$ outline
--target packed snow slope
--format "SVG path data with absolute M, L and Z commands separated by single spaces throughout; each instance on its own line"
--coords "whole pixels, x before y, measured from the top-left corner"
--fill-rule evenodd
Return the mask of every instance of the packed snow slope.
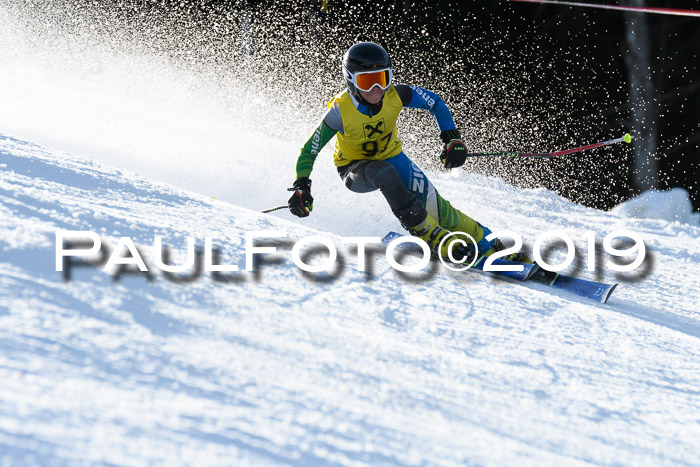
M 582 231 L 593 230 L 599 238 L 621 227 L 642 235 L 650 256 L 641 273 L 620 277 L 581 271 L 582 277 L 622 283 L 605 306 L 541 287 L 518 284 L 477 273 L 451 273 L 441 268 L 424 280 L 407 280 L 390 267 L 382 253 L 371 255 L 369 271 L 358 272 L 356 255 L 343 247 L 342 235 L 379 235 L 398 227 L 378 194 L 364 195 L 362 205 L 347 203 L 340 213 L 321 197 L 308 224 L 283 212 L 267 215 L 5 135 L 0 135 L 0 381 L 0 462 L 4 465 L 69 463 L 239 465 L 494 465 L 588 464 L 693 465 L 700 457 L 700 247 L 698 227 L 663 221 L 626 219 L 573 204 L 545 190 L 519 190 L 494 179 L 464 173 L 430 174 L 444 196 L 494 228 L 518 231 L 530 245 L 537 234 L 552 229 L 567 231 L 582 246 Z M 184 255 L 186 237 L 212 237 L 224 263 L 245 266 L 245 233 L 260 230 L 284 230 L 287 234 L 277 254 L 258 265 L 257 273 L 231 273 L 228 281 L 215 281 L 210 273 L 176 283 L 154 268 L 150 278 L 135 273 L 116 277 L 95 267 L 74 268 L 70 282 L 55 270 L 55 233 L 60 229 L 94 231 L 112 249 L 120 236 L 132 237 L 151 266 L 153 237 L 162 236 L 177 263 Z M 291 241 L 312 235 L 324 235 L 339 246 L 345 263 L 335 276 L 305 277 L 291 261 Z M 328 196 L 339 196 L 345 188 L 328 180 Z

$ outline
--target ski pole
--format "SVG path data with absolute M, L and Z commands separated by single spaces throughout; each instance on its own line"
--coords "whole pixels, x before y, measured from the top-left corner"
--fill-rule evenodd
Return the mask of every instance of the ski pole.
M 508 0 L 506 1 L 517 2 L 536 3 L 567 6 L 573 6 L 604 9 L 623 11 L 629 11 L 645 13 L 649 13 L 684 16 L 700 17 L 700 10 L 694 10 L 670 8 L 646 7 L 616 5 L 596 4 L 577 2 L 564 1 L 542 0 Z
M 283 209 L 287 209 L 288 207 L 288 205 L 282 205 L 275 207 L 271 208 L 261 211 L 263 213 L 268 213 Z
M 468 153 L 468 157 L 520 157 L 543 158 L 551 158 L 583 151 L 620 142 L 630 143 L 633 138 L 628 132 L 622 137 L 607 141 L 587 145 L 565 150 L 548 153 L 534 153 L 512 152 L 496 152 L 474 153 Z

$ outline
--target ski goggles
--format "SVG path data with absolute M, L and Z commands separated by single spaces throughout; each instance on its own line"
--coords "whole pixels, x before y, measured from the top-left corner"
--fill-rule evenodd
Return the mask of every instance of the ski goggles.
M 391 67 L 383 70 L 364 72 L 350 73 L 351 79 L 355 87 L 363 91 L 368 92 L 376 86 L 378 86 L 385 90 L 390 86 L 392 78 L 392 72 Z

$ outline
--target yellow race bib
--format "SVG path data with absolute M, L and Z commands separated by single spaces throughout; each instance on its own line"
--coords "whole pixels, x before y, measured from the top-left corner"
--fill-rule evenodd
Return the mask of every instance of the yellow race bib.
M 328 103 L 329 108 L 337 103 L 342 117 L 344 134 L 339 132 L 337 136 L 334 154 L 334 165 L 343 166 L 354 160 L 385 160 L 402 152 L 401 143 L 397 135 L 396 122 L 403 105 L 399 96 L 393 85 L 386 91 L 380 112 L 370 117 L 362 113 L 355 107 L 347 90 L 337 95 Z

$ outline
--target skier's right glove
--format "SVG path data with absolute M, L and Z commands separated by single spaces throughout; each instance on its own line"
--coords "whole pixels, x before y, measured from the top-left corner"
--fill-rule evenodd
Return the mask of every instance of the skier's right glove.
M 467 150 L 462 140 L 459 131 L 455 129 L 443 131 L 440 136 L 445 145 L 440 156 L 440 159 L 445 168 L 455 168 L 463 165 L 467 157 Z
M 288 206 L 291 213 L 299 217 L 308 217 L 313 208 L 313 198 L 310 193 L 311 185 L 311 180 L 307 177 L 303 177 L 298 179 L 294 182 L 293 187 L 287 190 L 294 192 L 288 201 Z

